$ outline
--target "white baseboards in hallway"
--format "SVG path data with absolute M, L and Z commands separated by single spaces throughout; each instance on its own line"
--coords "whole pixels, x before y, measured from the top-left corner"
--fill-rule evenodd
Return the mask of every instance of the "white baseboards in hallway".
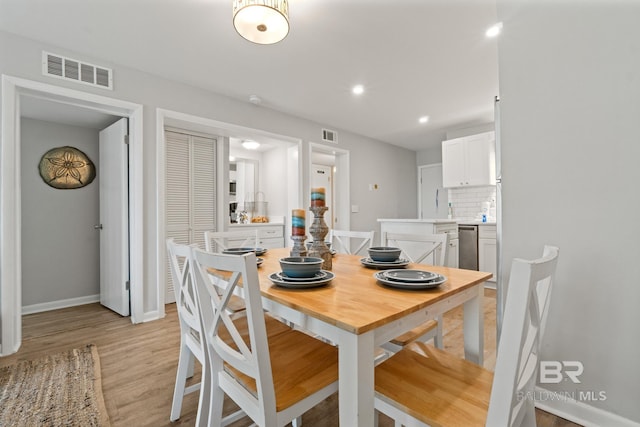
M 44 303 L 34 304 L 22 307 L 22 315 L 24 315 L 42 312 L 64 308 L 99 302 L 101 298 L 99 294 L 92 295 L 48 302 Z

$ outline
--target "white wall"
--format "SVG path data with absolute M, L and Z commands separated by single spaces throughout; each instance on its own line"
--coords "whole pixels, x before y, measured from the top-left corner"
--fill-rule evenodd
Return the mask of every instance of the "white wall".
M 640 3 L 631 1 L 547 2 L 531 0 L 498 2 L 498 17 L 505 25 L 499 43 L 503 184 L 503 235 L 505 267 L 515 257 L 533 258 L 540 255 L 544 244 L 559 245 L 560 255 L 542 360 L 579 360 L 585 365 L 580 384 L 566 382 L 545 388 L 556 391 L 605 391 L 607 400 L 583 401 L 585 405 L 557 404 L 561 409 L 584 418 L 588 425 L 617 425 L 612 421 L 595 421 L 596 416 L 616 414 L 639 423 L 638 386 L 640 379 L 640 309 L 640 222 L 635 219 L 640 210 L 640 167 Z
M 352 202 L 360 205 L 360 213 L 351 215 L 352 229 L 374 229 L 378 226 L 376 218 L 416 215 L 416 181 L 415 152 L 350 133 L 327 124 L 317 123 L 218 95 L 181 83 L 170 81 L 110 62 L 96 53 L 96 57 L 88 57 L 53 46 L 36 42 L 0 31 L 0 73 L 98 94 L 144 105 L 144 169 L 145 205 L 144 220 L 145 260 L 144 311 L 148 313 L 158 309 L 155 305 L 159 266 L 156 262 L 155 249 L 159 243 L 156 233 L 156 108 L 162 108 L 222 122 L 262 130 L 266 132 L 301 139 L 305 146 L 310 142 L 320 142 L 322 127 L 334 129 L 340 134 L 340 142 L 337 147 L 351 152 L 351 188 Z M 109 91 L 43 76 L 41 72 L 41 50 L 47 50 L 114 69 L 114 91 Z M 368 193 L 367 184 L 378 182 L 382 188 L 374 194 Z M 300 158 L 306 170 L 307 160 L 304 147 Z M 304 170 L 302 175 L 303 185 L 308 185 L 308 171 Z M 308 193 L 303 205 L 308 206 L 309 197 Z
M 55 189 L 44 183 L 39 174 L 38 165 L 43 154 L 53 148 L 69 145 L 82 151 L 94 162 L 97 170 L 99 159 L 98 132 L 94 130 L 30 119 L 21 119 L 21 126 L 22 242 L 22 301 L 24 306 L 98 295 L 100 291 L 99 282 L 99 233 L 93 226 L 99 222 L 99 175 L 86 187 L 70 190 Z

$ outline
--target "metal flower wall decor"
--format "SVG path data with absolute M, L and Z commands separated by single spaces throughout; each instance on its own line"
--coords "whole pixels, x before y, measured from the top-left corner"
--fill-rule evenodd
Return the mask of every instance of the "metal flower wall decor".
M 85 153 L 73 147 L 67 146 L 54 148 L 46 152 L 42 157 L 39 164 L 39 172 L 41 177 L 45 183 L 54 188 L 61 189 L 74 189 L 81 188 L 89 184 L 95 179 L 96 173 L 94 164 Z

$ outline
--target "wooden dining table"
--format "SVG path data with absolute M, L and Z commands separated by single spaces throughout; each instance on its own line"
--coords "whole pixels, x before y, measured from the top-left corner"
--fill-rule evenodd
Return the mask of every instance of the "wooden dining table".
M 339 352 L 339 417 L 341 426 L 356 427 L 370 427 L 374 425 L 374 361 L 377 348 L 382 344 L 457 306 L 464 306 L 464 342 L 465 358 L 480 365 L 483 363 L 483 282 L 492 277 L 492 273 L 420 264 L 410 264 L 405 268 L 426 270 L 446 276 L 446 282 L 436 288 L 421 290 L 392 288 L 378 282 L 374 276 L 378 270 L 367 268 L 361 264 L 362 256 L 341 254 L 336 254 L 333 259 L 331 272 L 336 276 L 327 285 L 303 289 L 293 289 L 275 285 L 268 277 L 273 273 L 281 271 L 278 259 L 289 256 L 290 248 L 270 249 L 260 256 L 264 261 L 258 269 L 261 291 L 265 309 L 305 330 L 324 338 L 338 346 Z

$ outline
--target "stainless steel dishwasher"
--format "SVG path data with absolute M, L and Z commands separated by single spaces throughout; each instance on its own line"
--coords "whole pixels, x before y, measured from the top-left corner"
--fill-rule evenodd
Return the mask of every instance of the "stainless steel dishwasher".
M 478 225 L 458 225 L 459 237 L 459 269 L 478 270 Z

